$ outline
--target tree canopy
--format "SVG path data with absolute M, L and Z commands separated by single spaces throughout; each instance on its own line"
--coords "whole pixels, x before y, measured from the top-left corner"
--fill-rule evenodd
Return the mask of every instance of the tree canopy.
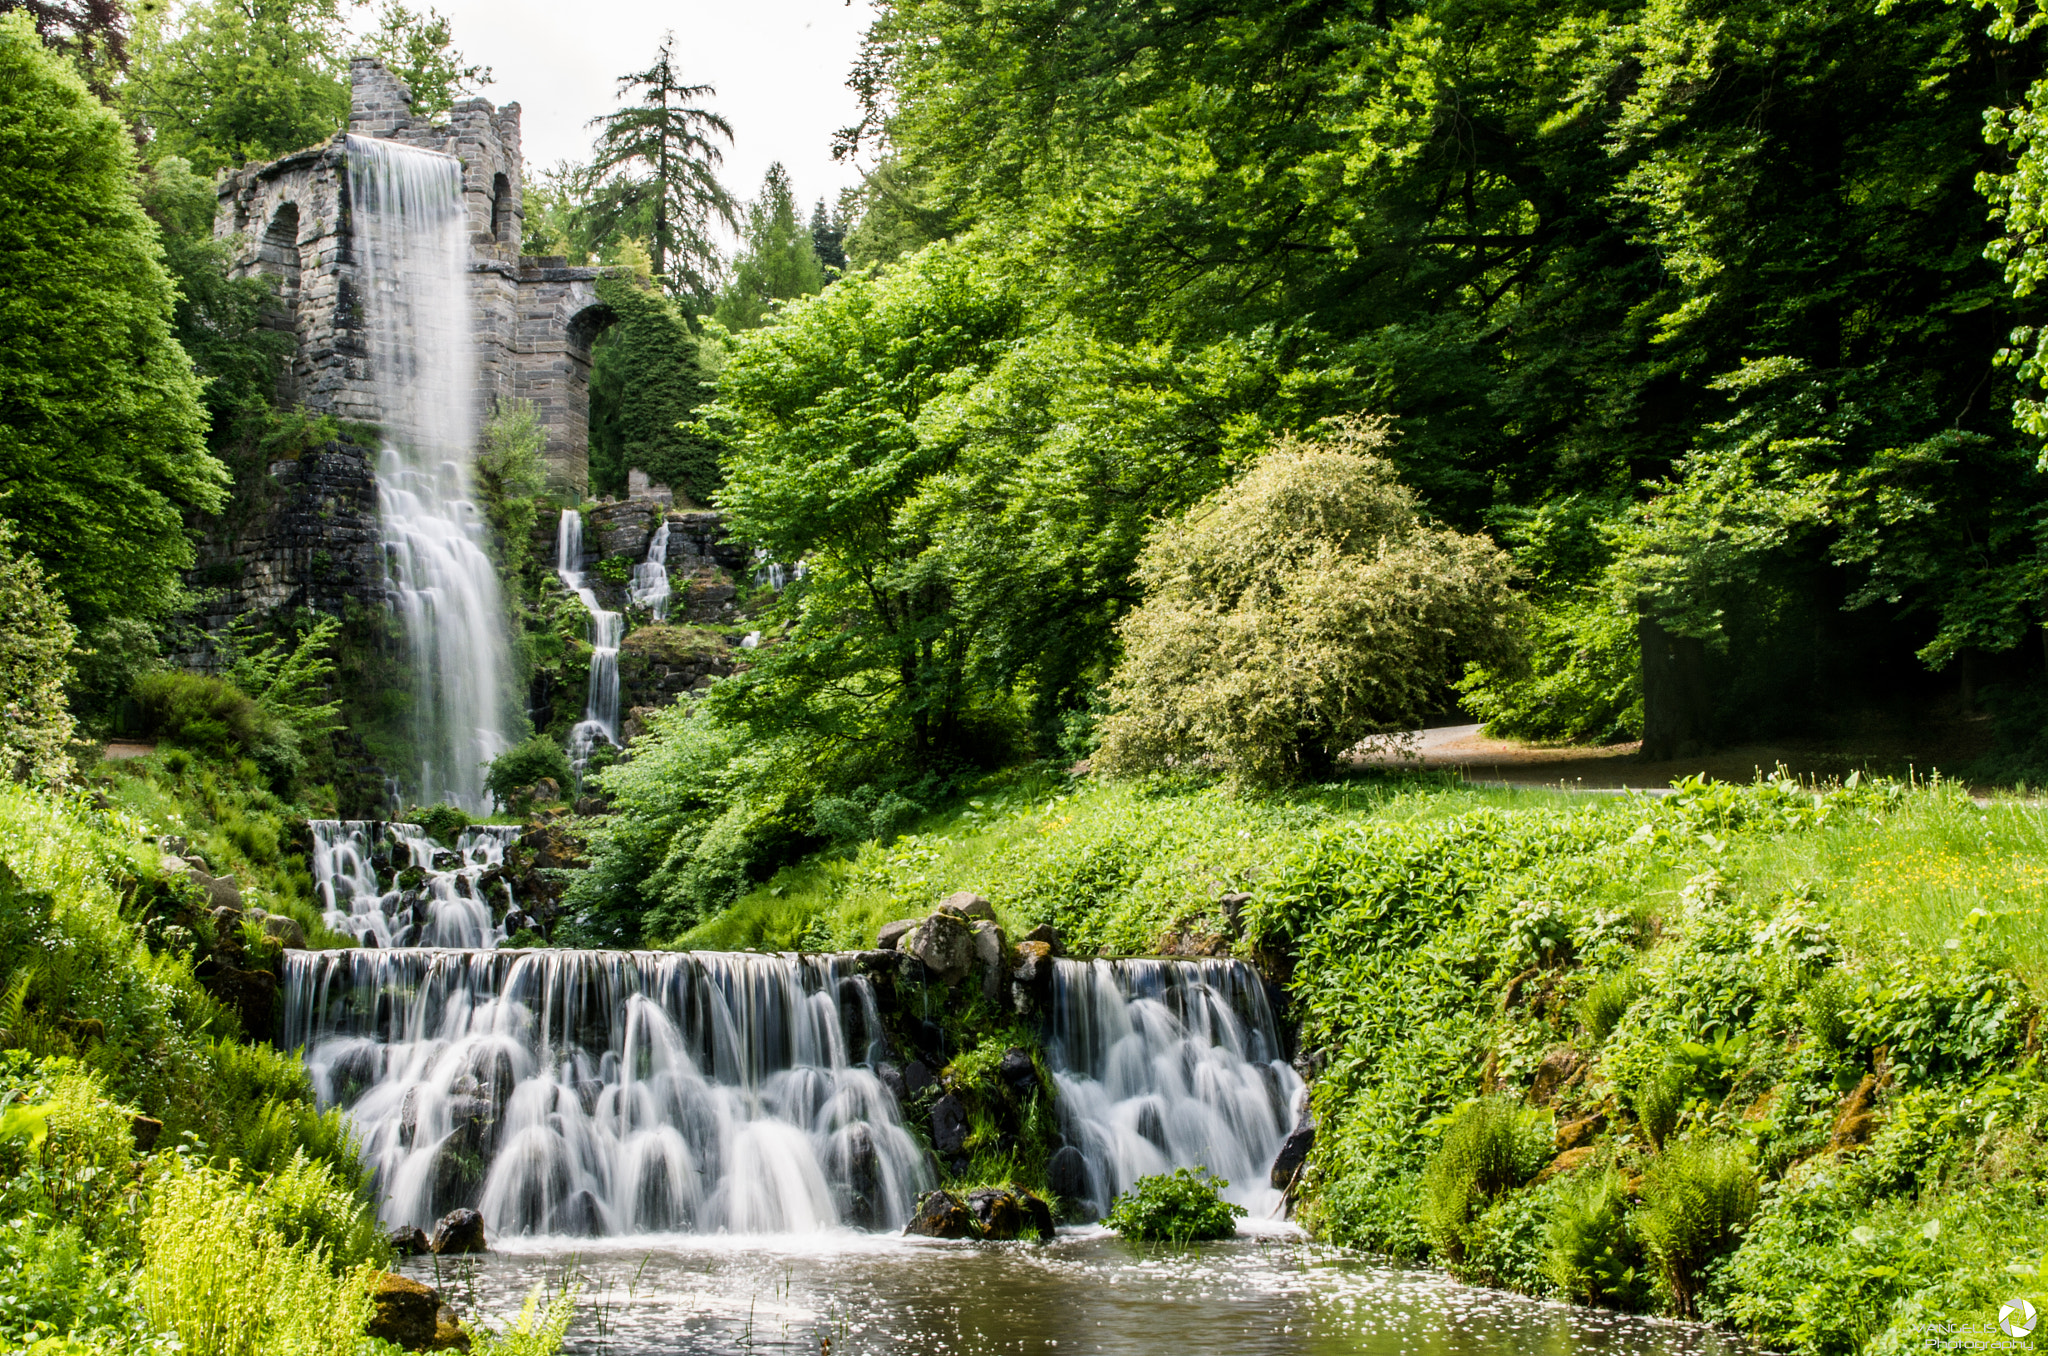
M 224 499 L 225 471 L 206 450 L 199 383 L 172 330 L 176 300 L 153 225 L 139 202 L 132 145 L 118 117 L 95 98 L 65 60 L 46 51 L 24 14 L 0 17 L 0 254 L 9 264 L 0 274 L 0 515 L 16 524 L 16 549 L 36 558 L 89 645 L 112 645 L 118 628 L 155 622 L 175 610 L 183 597 L 180 573 L 194 561 L 182 513 L 218 511 Z

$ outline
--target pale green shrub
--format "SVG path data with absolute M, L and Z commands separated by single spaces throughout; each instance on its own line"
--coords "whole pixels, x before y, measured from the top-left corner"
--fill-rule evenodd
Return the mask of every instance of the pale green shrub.
M 1646 992 L 1647 987 L 1640 973 L 1633 969 L 1597 978 L 1576 1006 L 1575 1013 L 1591 1040 L 1596 1044 L 1603 1042 L 1619 1023 L 1630 1006 Z
M 1611 1167 L 1581 1173 L 1555 1200 L 1546 1233 L 1543 1272 L 1566 1296 L 1578 1301 L 1626 1309 L 1639 1308 L 1647 1296 L 1649 1276 L 1640 1239 L 1631 1224 L 1629 1188 L 1619 1172 Z
M 465 1324 L 464 1329 L 471 1339 L 471 1356 L 557 1356 L 574 1315 L 578 1287 L 570 1287 L 542 1307 L 542 1286 L 536 1285 L 528 1294 L 518 1316 L 502 1331 L 480 1324 Z
M 183 1163 L 166 1173 L 153 1190 L 151 1213 L 142 1230 L 144 1260 L 137 1283 L 138 1298 L 155 1330 L 173 1333 L 188 1356 L 354 1356 L 374 1308 L 368 1293 L 369 1266 L 334 1273 L 323 1245 L 290 1242 L 276 1226 L 264 1201 L 226 1173 L 203 1164 Z

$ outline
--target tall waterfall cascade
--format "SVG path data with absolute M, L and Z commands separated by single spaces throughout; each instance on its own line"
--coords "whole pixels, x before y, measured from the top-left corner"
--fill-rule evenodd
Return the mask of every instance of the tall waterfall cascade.
M 462 831 L 453 850 L 441 847 L 419 824 L 312 820 L 312 869 L 328 929 L 355 937 L 361 946 L 379 948 L 414 946 L 487 949 L 501 944 L 507 931 L 493 916 L 511 917 L 518 904 L 499 871 L 507 848 L 522 832 L 516 826 L 476 825 Z M 503 898 L 504 910 L 493 909 L 493 893 Z
M 378 468 L 378 507 L 390 594 L 404 627 L 413 663 L 413 713 L 419 760 L 415 795 L 423 804 L 445 801 L 475 812 L 488 808 L 483 783 L 487 763 L 509 747 L 516 717 L 506 611 L 468 474 L 477 435 L 469 279 L 469 227 L 457 159 L 380 138 L 349 135 L 347 156 L 360 292 L 370 347 L 369 372 L 385 441 Z
M 1055 1179 L 1099 1214 L 1139 1177 L 1199 1165 L 1231 1183 L 1223 1194 L 1258 1219 L 1274 1214 L 1280 1195 L 1267 1181 L 1270 1167 L 1305 1104 L 1305 1084 L 1287 1062 L 1262 981 L 1248 965 L 1231 960 L 1061 960 L 1055 964 L 1047 1052 L 1058 1095 L 1058 1113 L 1069 1162 L 1052 1164 Z
M 323 1102 L 348 1107 L 389 1226 L 427 1225 L 458 1206 L 480 1209 L 489 1236 L 663 1233 L 806 1233 L 839 1226 L 900 1230 L 919 1191 L 934 1184 L 921 1149 L 902 1124 L 895 1098 L 872 1069 L 887 1051 L 871 985 L 840 958 L 713 953 L 395 950 L 289 952 L 284 977 L 285 1042 L 306 1048 L 306 1064 Z
M 572 729 L 569 744 L 570 763 L 580 774 L 600 739 L 615 746 L 618 742 L 619 692 L 618 652 L 623 633 L 622 614 L 602 609 L 581 568 L 583 553 L 582 519 L 577 510 L 563 510 L 557 530 L 557 576 L 577 596 L 589 614 L 588 633 L 592 648 L 584 719 Z

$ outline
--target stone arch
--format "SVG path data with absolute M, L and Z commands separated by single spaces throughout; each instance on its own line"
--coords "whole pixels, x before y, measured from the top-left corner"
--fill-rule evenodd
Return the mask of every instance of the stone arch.
M 512 193 L 508 175 L 499 172 L 493 179 L 491 194 L 491 236 L 498 247 L 510 248 L 514 243 Z
M 585 306 L 570 317 L 565 328 L 566 337 L 571 350 L 578 353 L 587 361 L 596 338 L 617 321 L 616 312 L 607 304 L 600 301 Z

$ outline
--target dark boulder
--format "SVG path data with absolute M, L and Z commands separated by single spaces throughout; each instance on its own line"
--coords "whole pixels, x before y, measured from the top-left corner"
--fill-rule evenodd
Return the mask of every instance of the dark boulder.
M 1219 896 L 1218 904 L 1222 907 L 1228 928 L 1234 935 L 1239 929 L 1243 910 L 1252 901 L 1251 894 L 1240 892 L 1230 892 Z
M 1028 1050 L 1021 1047 L 1009 1047 L 1002 1056 L 998 1069 L 999 1078 L 1014 1093 L 1021 1097 L 1029 1094 L 1037 1086 L 1037 1070 Z
M 1278 1153 L 1269 1173 L 1270 1184 L 1276 1189 L 1285 1190 L 1291 1185 L 1313 1148 L 1315 1137 L 1315 1127 L 1312 1121 L 1304 1117 L 1288 1136 Z
M 401 1257 L 427 1255 L 430 1250 L 428 1237 L 418 1226 L 405 1226 L 392 1231 L 389 1236 L 389 1243 L 394 1253 Z
M 435 1350 L 469 1351 L 471 1346 L 469 1335 L 461 1329 L 459 1316 L 451 1306 L 444 1304 L 437 1309 L 435 1338 L 433 1344 Z
M 380 1272 L 372 1276 L 369 1292 L 375 1310 L 364 1331 L 368 1336 L 390 1342 L 410 1351 L 429 1350 L 435 1345 L 440 1297 L 435 1290 L 415 1280 L 390 1273 Z
M 1050 1242 L 1056 1235 L 1056 1225 L 1049 1205 L 1043 1198 L 1029 1191 L 1021 1191 L 1018 1196 L 1025 1213 L 1027 1227 L 1035 1232 L 1039 1241 Z
M 1064 949 L 1058 932 L 1050 923 L 1041 923 L 1025 934 L 1021 941 L 1028 943 L 1044 943 L 1049 949 L 1050 956 L 1064 956 Z
M 963 1239 L 975 1236 L 975 1222 L 973 1216 L 957 1197 L 945 1191 L 931 1191 L 920 1198 L 912 1219 L 905 1227 L 905 1234 L 944 1239 Z
M 922 1060 L 913 1060 L 903 1069 L 902 1076 L 906 1095 L 915 1096 L 932 1085 L 934 1080 L 930 1069 Z
M 464 1208 L 449 1212 L 436 1223 L 430 1242 L 430 1251 L 436 1255 L 463 1254 L 487 1251 L 482 1217 L 476 1210 Z
M 877 1073 L 878 1080 L 884 1085 L 897 1100 L 899 1104 L 908 1099 L 909 1091 L 903 1070 L 893 1063 L 885 1062 L 879 1066 Z
M 966 1198 L 966 1205 L 975 1218 L 979 1236 L 993 1241 L 1008 1241 L 1016 1239 L 1026 1219 L 1026 1214 L 1016 1193 L 1006 1188 L 983 1187 L 970 1192 Z
M 969 1129 L 968 1117 L 963 1103 L 949 1092 L 934 1103 L 931 1110 L 931 1130 L 933 1147 L 943 1157 L 954 1157 L 964 1151 Z

